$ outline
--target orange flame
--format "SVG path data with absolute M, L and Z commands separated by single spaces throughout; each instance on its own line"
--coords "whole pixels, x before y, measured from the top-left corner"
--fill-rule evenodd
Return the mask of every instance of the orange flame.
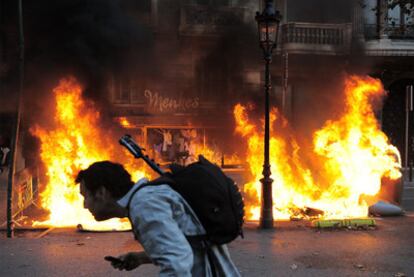
M 327 121 L 324 127 L 314 133 L 313 150 L 309 155 L 316 164 L 311 166 L 305 165 L 303 161 L 308 160 L 292 133 L 288 129 L 287 121 L 280 116 L 277 110 L 271 110 L 271 120 L 270 159 L 273 183 L 274 217 L 278 219 L 288 219 L 302 214 L 307 208 L 311 208 L 323 211 L 323 217 L 327 219 L 334 218 L 347 218 L 367 216 L 368 203 L 360 199 L 362 195 L 374 195 L 379 192 L 381 184 L 381 178 L 386 177 L 394 181 L 401 177 L 400 169 L 401 165 L 400 156 L 397 148 L 389 144 L 386 135 L 379 129 L 370 100 L 374 97 L 383 96 L 384 92 L 380 81 L 367 77 L 350 76 L 345 83 L 345 93 L 346 97 L 345 112 L 337 121 Z M 247 161 L 254 179 L 244 187 L 247 210 L 247 218 L 253 220 L 259 219 L 260 213 L 261 184 L 264 146 L 263 137 L 252 122 L 248 119 L 247 111 L 253 108 L 237 104 L 234 109 L 234 114 L 237 125 L 236 132 L 247 138 L 248 148 Z
M 48 180 L 46 188 L 41 195 L 42 207 L 50 211 L 50 218 L 43 222 L 35 222 L 35 225 L 50 225 L 60 227 L 81 225 L 89 229 L 130 229 L 129 221 L 114 219 L 102 222 L 96 222 L 90 212 L 83 208 L 83 198 L 80 194 L 78 185 L 74 184 L 74 178 L 79 171 L 86 168 L 92 163 L 97 161 L 115 159 L 114 143 L 109 138 L 108 134 L 97 128 L 100 116 L 91 103 L 83 101 L 81 87 L 74 78 L 61 79 L 59 84 L 54 90 L 56 109 L 54 120 L 55 128 L 47 128 L 43 126 L 37 125 L 30 130 L 32 134 L 38 137 L 41 142 L 41 158 L 46 167 Z M 132 178 L 142 177 L 145 173 L 135 170 Z M 128 170 L 134 169 L 131 165 L 127 165 Z M 123 160 L 132 160 L 130 156 Z
M 236 154 L 228 155 L 224 155 L 223 151 L 217 146 L 208 144 L 207 144 L 203 146 L 201 145 L 197 145 L 196 148 L 197 157 L 200 153 L 201 154 L 210 161 L 220 166 L 221 165 L 240 165 L 241 163 L 240 157 Z
M 131 128 L 133 127 L 131 123 L 130 123 L 126 117 L 119 117 L 118 120 L 119 124 L 125 128 Z

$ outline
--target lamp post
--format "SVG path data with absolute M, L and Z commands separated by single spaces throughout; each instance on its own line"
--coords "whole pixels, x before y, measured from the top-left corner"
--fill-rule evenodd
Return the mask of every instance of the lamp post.
M 262 48 L 264 56 L 265 64 L 265 123 L 264 146 L 264 153 L 263 178 L 260 180 L 262 184 L 261 217 L 260 215 L 260 228 L 265 229 L 273 228 L 273 215 L 272 184 L 273 180 L 270 178 L 271 172 L 269 158 L 270 123 L 269 114 L 269 91 L 271 87 L 270 72 L 269 68 L 272 60 L 272 52 L 275 47 L 277 42 L 279 25 L 281 18 L 280 13 L 274 9 L 272 0 L 267 0 L 263 12 L 257 12 L 255 18 L 257 22 L 258 26 L 260 47 Z

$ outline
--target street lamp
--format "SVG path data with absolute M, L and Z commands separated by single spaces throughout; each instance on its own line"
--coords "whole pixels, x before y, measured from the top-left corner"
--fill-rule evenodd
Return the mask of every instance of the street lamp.
M 263 178 L 260 180 L 262 184 L 261 217 L 260 215 L 260 228 L 265 229 L 273 228 L 273 216 L 272 183 L 273 181 L 270 177 L 271 173 L 269 159 L 269 143 L 270 137 L 269 124 L 269 91 L 271 87 L 270 74 L 269 66 L 272 60 L 272 52 L 276 45 L 278 37 L 279 24 L 281 19 L 281 16 L 279 12 L 274 10 L 273 4 L 273 0 L 266 0 L 265 8 L 262 13 L 257 12 L 255 18 L 257 22 L 258 26 L 260 47 L 263 49 L 265 64 L 265 122 L 264 149 L 264 153 Z

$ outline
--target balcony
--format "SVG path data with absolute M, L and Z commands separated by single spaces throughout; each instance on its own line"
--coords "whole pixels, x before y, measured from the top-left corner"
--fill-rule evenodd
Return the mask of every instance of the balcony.
M 333 55 L 344 55 L 349 54 L 351 44 L 352 28 L 350 23 L 342 24 L 305 23 L 299 22 L 287 23 L 282 26 L 282 36 L 281 41 L 283 50 L 293 54 L 310 54 Z
M 389 25 L 384 27 L 384 35 L 390 39 L 413 40 L 414 40 L 414 26 L 412 25 L 406 25 L 392 24 L 394 25 Z M 378 39 L 379 38 L 379 34 L 378 25 L 374 24 L 367 24 L 364 26 L 364 30 L 365 38 L 368 40 L 374 39 Z
M 242 7 L 217 7 L 202 5 L 185 5 L 181 7 L 181 13 L 179 31 L 180 35 L 189 36 L 213 36 L 220 35 L 240 26 L 240 22 L 244 22 L 247 14 L 247 9 Z
M 381 37 L 379 34 L 379 30 L 378 25 L 374 24 L 367 24 L 364 26 L 365 48 L 365 53 L 369 56 L 414 56 L 414 25 L 399 25 L 397 24 L 384 26 Z

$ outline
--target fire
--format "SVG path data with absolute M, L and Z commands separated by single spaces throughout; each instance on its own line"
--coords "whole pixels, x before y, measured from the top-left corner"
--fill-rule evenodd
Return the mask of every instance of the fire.
M 271 111 L 271 120 L 270 159 L 273 183 L 274 217 L 278 219 L 285 219 L 305 216 L 309 210 L 321 210 L 325 219 L 362 217 L 367 216 L 368 205 L 363 199 L 364 195 L 374 196 L 380 191 L 382 177 L 395 180 L 401 177 L 400 169 L 401 165 L 400 156 L 397 148 L 389 144 L 387 137 L 380 129 L 373 110 L 372 99 L 384 96 L 384 91 L 380 81 L 367 77 L 349 76 L 345 82 L 345 110 L 338 120 L 328 120 L 323 127 L 314 133 L 313 144 L 313 149 L 307 153 L 303 150 L 288 127 L 287 123 L 275 109 Z M 248 118 L 248 112 L 253 107 L 237 104 L 234 109 L 234 115 L 237 123 L 236 132 L 247 139 L 248 147 L 247 160 L 254 180 L 244 186 L 248 220 L 259 220 L 260 212 L 261 184 L 264 148 L 262 135 L 255 124 Z M 311 161 L 308 165 L 303 161 Z
M 228 155 L 224 155 L 222 150 L 216 146 L 214 145 L 205 144 L 204 146 L 202 145 L 196 145 L 195 147 L 197 155 L 201 154 L 210 161 L 218 165 L 240 165 L 241 163 L 240 157 L 236 154 Z
M 59 85 L 53 90 L 56 106 L 53 128 L 38 125 L 30 129 L 31 133 L 39 138 L 41 142 L 41 158 L 46 167 L 48 182 L 46 188 L 41 194 L 42 207 L 50 211 L 50 218 L 43 222 L 36 222 L 34 224 L 60 227 L 69 226 L 75 226 L 79 224 L 88 229 L 125 229 L 130 228 L 129 221 L 114 219 L 97 223 L 90 212 L 83 208 L 83 198 L 80 194 L 78 185 L 74 184 L 74 179 L 79 170 L 86 168 L 95 161 L 106 160 L 114 160 L 117 156 L 114 147 L 116 140 L 111 140 L 109 134 L 98 128 L 100 115 L 95 109 L 92 104 L 82 99 L 82 88 L 74 78 L 61 79 Z M 145 175 L 142 171 L 133 170 L 132 165 L 126 165 L 127 169 L 132 173 L 134 180 Z M 125 156 L 124 161 L 133 160 L 130 156 Z
M 118 120 L 119 124 L 125 128 L 131 128 L 133 127 L 131 123 L 130 123 L 126 117 L 119 117 Z

